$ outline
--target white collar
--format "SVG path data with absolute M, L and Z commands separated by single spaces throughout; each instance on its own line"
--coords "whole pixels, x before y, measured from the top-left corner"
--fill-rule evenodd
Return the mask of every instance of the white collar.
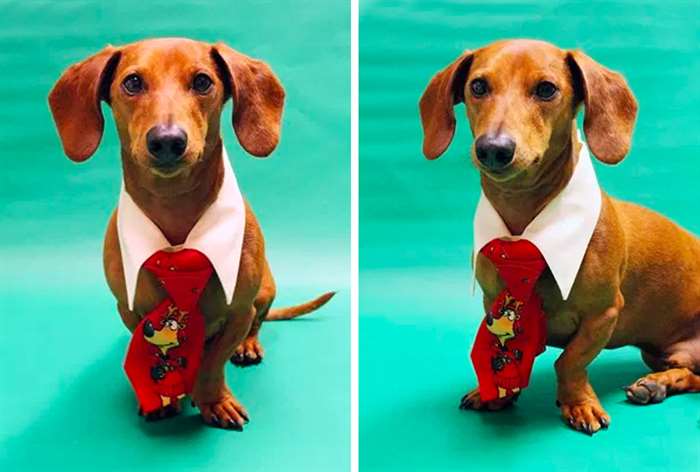
M 212 264 L 223 287 L 227 303 L 231 303 L 237 279 L 245 225 L 245 205 L 226 151 L 222 145 L 222 154 L 224 169 L 223 182 L 215 201 L 208 207 L 194 226 L 182 245 L 172 246 L 159 229 L 135 203 L 122 184 L 117 213 L 117 228 L 125 278 L 129 309 L 133 308 L 139 270 L 145 261 L 158 250 L 196 249 L 205 254 Z
M 599 217 L 601 206 L 601 193 L 586 144 L 581 141 L 581 146 L 576 167 L 566 187 L 533 219 L 520 236 L 512 236 L 510 232 L 498 213 L 482 192 L 474 219 L 474 243 L 475 253 L 492 240 L 497 238 L 514 240 L 525 239 L 531 242 L 539 249 L 547 263 L 556 281 L 564 300 L 568 298 Z

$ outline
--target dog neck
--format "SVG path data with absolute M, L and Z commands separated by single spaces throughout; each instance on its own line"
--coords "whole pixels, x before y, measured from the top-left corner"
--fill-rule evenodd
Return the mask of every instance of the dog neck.
M 576 124 L 574 121 L 571 131 L 566 138 L 565 144 L 549 157 L 546 152 L 543 159 L 547 164 L 542 166 L 535 175 L 520 177 L 504 182 L 497 182 L 481 173 L 481 184 L 485 195 L 513 235 L 521 235 L 530 222 L 565 188 L 571 177 L 578 161 L 578 155 L 581 145 L 577 137 Z
M 162 178 L 140 168 L 127 156 L 122 157 L 125 189 L 137 205 L 160 230 L 172 245 L 183 244 L 189 233 L 208 207 L 214 202 L 222 185 L 224 173 L 222 143 L 220 137 L 218 141 L 202 158 L 200 162 L 183 174 L 170 178 Z

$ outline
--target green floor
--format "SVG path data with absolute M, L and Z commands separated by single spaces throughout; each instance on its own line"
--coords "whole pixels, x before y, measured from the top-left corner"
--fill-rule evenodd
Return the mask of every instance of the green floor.
M 555 401 L 555 378 L 552 364 L 559 351 L 551 348 L 537 360 L 532 383 L 513 410 L 488 414 L 458 411 L 459 398 L 476 383 L 468 356 L 476 329 L 483 313 L 479 294 L 472 295 L 469 262 L 472 218 L 479 192 L 478 176 L 467 159 L 471 139 L 461 105 L 457 110 L 457 134 L 448 153 L 434 163 L 422 158 L 417 102 L 431 76 L 454 59 L 465 48 L 475 48 L 500 38 L 531 37 L 552 41 L 563 47 L 580 47 L 605 65 L 624 72 L 641 104 L 631 156 L 615 169 L 596 165 L 601 185 L 613 195 L 656 208 L 698 234 L 700 229 L 697 205 L 700 174 L 700 85 L 700 52 L 697 45 L 700 29 L 697 1 L 493 1 L 469 2 L 425 0 L 405 1 L 361 1 L 360 18 L 361 255 L 360 430 L 360 463 L 362 471 L 527 470 L 615 471 L 620 470 L 700 470 L 700 395 L 673 397 L 658 406 L 638 407 L 627 403 L 620 388 L 647 372 L 637 351 L 631 347 L 602 353 L 590 369 L 591 381 L 612 418 L 611 428 L 592 437 L 570 431 L 559 419 Z
M 302 10 L 296 2 L 129 1 L 125 2 L 0 2 L 0 67 L 6 79 L 0 89 L 0 138 L 3 166 L 0 176 L 0 358 L 5 371 L 0 392 L 0 471 L 240 470 L 247 471 L 273 470 L 306 471 L 348 470 L 349 462 L 349 9 L 346 2 L 309 1 Z M 243 370 L 229 366 L 227 372 L 232 388 L 251 413 L 251 422 L 242 434 L 205 427 L 191 407 L 179 418 L 149 425 L 136 416 L 135 401 L 121 366 L 129 338 L 103 279 L 101 264 L 102 237 L 108 216 L 116 203 L 120 182 L 118 146 L 110 115 L 102 146 L 92 160 L 77 166 L 63 156 L 46 104 L 47 92 L 62 70 L 108 43 L 118 44 L 149 36 L 166 35 L 225 41 L 244 52 L 268 60 L 288 90 L 281 145 L 268 161 L 256 160 L 245 155 L 230 130 L 230 118 L 222 118 L 224 139 L 243 191 L 257 213 L 267 240 L 269 258 L 278 283 L 278 306 L 300 302 L 331 288 L 341 291 L 331 303 L 307 319 L 263 326 L 262 339 L 268 353 L 262 365 Z

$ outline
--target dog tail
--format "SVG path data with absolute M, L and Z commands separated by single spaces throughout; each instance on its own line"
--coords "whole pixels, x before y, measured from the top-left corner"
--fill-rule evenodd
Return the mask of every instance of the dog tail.
M 334 296 L 336 292 L 328 292 L 308 302 L 299 305 L 288 307 L 271 309 L 268 313 L 264 321 L 276 321 L 289 320 L 312 312 L 318 309 L 324 305 Z

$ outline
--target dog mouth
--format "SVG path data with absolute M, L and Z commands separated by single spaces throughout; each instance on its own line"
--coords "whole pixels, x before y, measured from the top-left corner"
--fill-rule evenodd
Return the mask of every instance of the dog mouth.
M 487 168 L 483 166 L 479 166 L 480 171 L 488 176 L 494 180 L 501 181 L 508 180 L 509 176 L 513 175 L 514 173 L 511 165 L 502 169 L 493 169 Z
M 505 182 L 512 179 L 518 175 L 520 171 L 512 162 L 506 166 L 502 168 L 495 169 L 487 167 L 476 161 L 475 164 L 480 173 L 485 176 L 489 179 L 498 182 Z
M 181 163 L 174 163 L 176 164 L 164 165 L 154 165 L 149 167 L 150 172 L 158 177 L 165 178 L 171 178 L 177 176 L 185 170 L 186 166 Z
M 484 165 L 475 158 L 472 158 L 474 165 L 481 174 L 490 180 L 497 183 L 505 183 L 525 174 L 531 166 L 526 164 L 524 166 L 522 161 L 516 157 L 513 161 L 502 167 L 498 168 L 492 168 Z M 540 159 L 539 157 L 532 161 L 532 166 L 536 166 Z
M 149 157 L 149 162 L 146 163 L 144 167 L 152 174 L 160 178 L 167 179 L 171 179 L 190 172 L 194 166 L 197 166 L 202 160 L 203 153 L 196 153 L 192 152 L 186 154 L 172 162 L 158 162 Z

